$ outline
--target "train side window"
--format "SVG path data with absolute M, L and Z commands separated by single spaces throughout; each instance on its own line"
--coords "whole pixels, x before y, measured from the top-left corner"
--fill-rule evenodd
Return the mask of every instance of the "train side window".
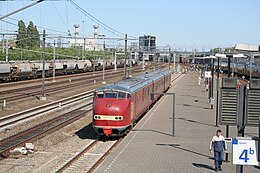
M 129 99 L 131 99 L 131 96 L 128 92 L 127 97 Z
M 104 96 L 104 92 L 102 91 L 98 91 L 100 92 L 96 92 L 96 97 L 99 98 L 103 98 Z
M 126 93 L 122 92 L 119 92 L 118 94 L 118 98 L 121 99 L 127 98 L 126 97 Z
M 105 94 L 105 98 L 117 98 L 117 92 L 110 92 L 106 91 Z

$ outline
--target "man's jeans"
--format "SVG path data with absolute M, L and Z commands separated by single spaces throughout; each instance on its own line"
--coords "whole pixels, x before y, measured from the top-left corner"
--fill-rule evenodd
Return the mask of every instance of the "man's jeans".
M 222 151 L 214 151 L 214 155 L 215 163 L 214 161 L 215 165 L 215 169 L 216 167 L 217 169 L 221 167 L 222 163 L 222 161 L 224 158 L 224 152 Z

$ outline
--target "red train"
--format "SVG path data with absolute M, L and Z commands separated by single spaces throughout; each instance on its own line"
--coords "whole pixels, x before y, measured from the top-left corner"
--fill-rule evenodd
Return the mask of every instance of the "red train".
M 160 95 L 155 95 L 155 100 L 150 100 L 150 93 L 155 93 L 167 91 L 170 86 L 171 80 L 171 72 L 167 70 L 165 71 L 160 70 L 146 74 L 140 76 L 119 81 L 113 84 L 106 85 L 99 88 L 95 90 L 94 94 L 93 109 L 93 121 L 92 125 L 99 135 L 114 136 L 119 136 L 128 129 L 131 129 L 132 126 L 149 107 Z

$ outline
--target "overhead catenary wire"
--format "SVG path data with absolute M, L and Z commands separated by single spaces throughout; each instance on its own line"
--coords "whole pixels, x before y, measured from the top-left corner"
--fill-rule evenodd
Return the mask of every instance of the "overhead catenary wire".
M 125 34 L 116 30 L 117 29 L 114 29 L 111 27 L 107 25 L 92 15 L 82 8 L 77 4 L 71 0 L 67 0 L 80 11 L 89 18 L 93 21 L 97 22 L 100 25 L 105 29 L 110 32 L 113 33 L 113 32 L 118 36 L 124 36 Z
M 67 34 L 67 32 L 57 30 L 48 28 L 41 26 L 40 26 L 36 24 L 33 26 L 39 27 L 37 28 L 45 29 L 45 30 L 54 32 L 59 33 Z M 7 23 L 11 25 L 19 27 L 17 26 L 19 25 L 5 20 L 0 20 L 3 22 Z M 16 21 L 20 22 L 18 21 L 20 20 L 16 19 L 10 17 L 8 17 L 6 18 Z M 28 25 L 30 23 L 27 22 L 23 22 Z M 1 13 L 0 15 L 1 17 Z
M 44 1 L 45 0 L 37 0 L 37 1 L 30 4 L 19 9 L 5 15 L 1 17 L 0 16 L 0 20 L 1 20 L 7 17 L 19 12 L 30 7 L 35 5 Z
M 68 27 L 61 16 L 58 10 L 53 1 L 54 0 L 51 0 L 52 3 L 55 9 L 61 20 L 63 24 L 66 28 L 69 34 L 70 34 L 70 31 Z

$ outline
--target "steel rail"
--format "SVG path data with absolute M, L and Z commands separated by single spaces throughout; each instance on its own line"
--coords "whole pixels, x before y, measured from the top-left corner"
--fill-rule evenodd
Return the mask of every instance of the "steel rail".
M 64 106 L 68 105 L 81 100 L 83 99 L 87 99 L 93 97 L 93 91 L 95 90 L 92 90 L 79 94 L 63 99 L 37 107 L 13 114 L 0 118 L 0 128 L 16 123 L 23 120 L 28 119 L 32 117 L 37 116 L 42 113 L 48 112 L 49 111 L 54 110 L 60 107 L 61 105 Z
M 35 141 L 35 140 L 40 138 L 47 134 L 51 133 L 51 132 L 67 125 L 83 117 L 89 112 L 92 110 L 92 107 L 86 110 L 81 110 L 82 108 L 91 106 L 92 102 L 88 104 L 60 116 L 54 118 L 45 122 L 39 124 L 33 127 L 18 133 L 14 135 L 4 139 L 0 141 L 0 159 L 2 158 L 6 158 L 10 154 L 10 150 L 14 149 L 16 147 L 21 146 L 28 142 Z

